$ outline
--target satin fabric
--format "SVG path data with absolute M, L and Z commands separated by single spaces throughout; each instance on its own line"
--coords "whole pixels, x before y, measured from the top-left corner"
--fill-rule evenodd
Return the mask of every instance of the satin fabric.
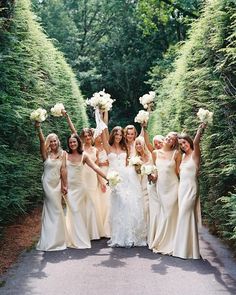
M 74 163 L 71 161 L 67 160 L 68 187 L 67 201 L 66 220 L 66 224 L 68 229 L 69 239 L 69 247 L 81 249 L 87 248 L 91 248 L 90 238 L 84 219 L 83 213 L 85 209 L 85 187 L 83 181 L 83 172 L 84 168 L 83 161 L 83 155 L 80 163 Z
M 174 151 L 171 159 L 164 159 L 157 156 L 156 163 L 158 173 L 157 188 L 158 197 L 160 201 L 160 215 L 156 233 L 151 249 L 156 253 L 168 254 L 172 254 L 173 252 L 174 239 L 176 230 L 176 226 L 178 214 L 178 205 L 177 201 L 178 195 L 178 187 L 179 183 L 178 178 L 176 174 L 175 151 Z M 159 150 L 157 154 L 159 156 Z
M 61 189 L 61 184 L 60 171 L 62 163 L 62 159 L 51 159 L 48 157 L 44 163 L 44 172 L 42 176 L 42 182 L 45 196 L 42 214 L 42 221 L 41 234 L 40 239 L 37 245 L 37 250 L 48 251 L 64 250 L 67 246 L 67 234 L 64 214 L 61 202 L 62 198 Z
M 187 258 L 198 259 L 200 258 L 198 232 L 197 219 L 196 204 L 198 204 L 199 197 L 198 196 L 197 171 L 197 167 L 191 155 L 191 157 L 186 161 L 183 160 L 180 166 L 180 180 L 178 196 L 179 210 L 178 220 L 177 224 L 173 255 L 179 257 L 187 259 Z

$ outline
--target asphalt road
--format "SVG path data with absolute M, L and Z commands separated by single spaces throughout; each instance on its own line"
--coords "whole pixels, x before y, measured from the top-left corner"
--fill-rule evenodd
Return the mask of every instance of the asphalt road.
M 92 249 L 84 250 L 69 249 L 64 251 L 56 252 L 40 252 L 33 250 L 29 252 L 25 252 L 20 258 L 18 262 L 7 274 L 0 278 L 1 281 L 5 281 L 5 285 L 0 290 L 0 295 L 35 295 L 41 294 L 52 295 L 56 294 L 75 295 L 165 295 L 213 295 L 236 294 L 236 263 L 230 251 L 214 237 L 208 234 L 207 230 L 203 228 L 201 231 L 201 252 L 203 260 L 185 260 L 168 256 L 163 256 L 158 254 L 154 254 L 145 247 L 138 247 L 129 249 L 119 248 L 110 248 L 106 246 L 107 239 L 92 242 Z

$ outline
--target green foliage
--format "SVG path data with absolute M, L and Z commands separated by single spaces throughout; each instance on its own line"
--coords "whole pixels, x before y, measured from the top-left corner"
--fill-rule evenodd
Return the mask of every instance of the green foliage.
M 29 0 L 20 0 L 15 3 L 11 0 L 11 5 L 6 5 L 4 10 L 0 14 L 0 71 L 1 75 L 0 86 L 0 149 L 1 153 L 0 166 L 0 223 L 6 223 L 13 220 L 15 216 L 37 203 L 42 197 L 42 192 L 40 180 L 42 171 L 42 164 L 39 154 L 39 143 L 33 125 L 29 119 L 30 113 L 39 106 L 49 110 L 56 102 L 62 102 L 71 114 L 74 122 L 78 128 L 88 124 L 83 100 L 74 75 L 71 69 L 67 64 L 62 54 L 55 49 L 50 40 L 46 37 L 30 9 Z M 61 118 L 49 118 L 43 125 L 44 133 L 56 132 L 64 143 L 69 131 L 65 121 Z
M 201 196 L 204 213 L 209 225 L 221 235 L 228 236 L 224 233 L 233 233 L 229 236 L 236 241 L 235 234 L 230 230 L 236 226 L 234 215 L 227 216 L 227 208 L 215 200 L 223 196 L 231 196 L 226 199 L 231 209 L 235 211 L 234 189 L 236 181 L 236 155 L 235 151 L 236 141 L 235 135 L 236 109 L 236 52 L 235 48 L 236 40 L 236 6 L 234 2 L 229 0 L 208 1 L 200 19 L 193 24 L 189 36 L 189 40 L 181 47 L 177 58 L 172 67 L 172 72 L 165 75 L 163 81 L 158 81 L 160 77 L 158 68 L 153 67 L 151 81 L 158 94 L 156 109 L 150 121 L 150 131 L 151 135 L 158 133 L 164 134 L 171 130 L 181 131 L 184 129 L 193 135 L 198 124 L 196 114 L 200 106 L 214 112 L 214 125 L 208 127 L 202 139 L 202 162 L 200 182 Z

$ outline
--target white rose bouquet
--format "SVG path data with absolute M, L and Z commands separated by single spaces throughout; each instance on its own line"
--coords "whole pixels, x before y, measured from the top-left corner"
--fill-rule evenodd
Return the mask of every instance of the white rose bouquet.
M 62 112 L 60 111 L 65 110 L 65 108 L 63 104 L 62 103 L 58 103 L 54 105 L 55 106 L 51 108 L 51 113 L 53 116 L 58 117 L 63 116 Z
M 144 109 L 146 109 L 150 111 L 153 109 L 154 105 L 155 92 L 154 91 L 150 91 L 149 94 L 146 94 L 139 98 L 140 103 L 143 105 Z
M 202 123 L 208 124 L 212 124 L 213 122 L 213 112 L 211 112 L 208 110 L 206 110 L 202 108 L 200 108 L 197 114 L 197 116 Z
M 30 118 L 30 120 L 34 121 L 41 122 L 45 121 L 47 117 L 47 111 L 45 109 L 39 108 L 35 110 L 31 113 Z
M 138 114 L 136 116 L 134 120 L 136 122 L 142 124 L 147 124 L 147 123 L 149 119 L 149 112 L 142 110 L 140 110 Z
M 136 174 L 141 174 L 141 166 L 143 163 L 143 162 L 139 156 L 134 156 L 130 158 L 129 161 L 129 166 L 134 166 L 135 170 L 138 173 Z
M 108 183 L 110 187 L 115 187 L 117 184 L 121 182 L 121 178 L 118 172 L 114 171 L 110 171 L 110 173 L 109 171 L 106 177 L 108 179 Z
M 112 107 L 112 105 L 115 100 L 113 99 L 111 99 L 111 95 L 105 92 L 104 88 L 102 91 L 94 93 L 92 97 L 86 101 L 87 105 L 89 105 L 93 107 L 95 109 L 97 108 L 102 111 L 109 111 Z
M 146 176 L 153 174 L 157 172 L 157 169 L 155 165 L 148 165 L 146 164 L 145 166 L 145 164 L 141 166 L 141 175 L 148 175 Z

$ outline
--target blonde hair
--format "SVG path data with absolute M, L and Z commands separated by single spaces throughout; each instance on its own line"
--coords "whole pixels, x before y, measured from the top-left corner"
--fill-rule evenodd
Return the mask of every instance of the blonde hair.
M 58 137 L 55 133 L 51 133 L 49 134 L 48 134 L 46 138 L 45 143 L 46 152 L 49 154 L 52 152 L 50 146 L 50 142 L 53 137 L 55 137 L 57 142 L 57 150 L 58 156 L 61 156 L 63 151 L 61 147 L 61 145 L 60 141 Z
M 138 133 L 134 125 L 127 125 L 124 129 L 125 138 L 128 132 L 128 130 L 133 130 L 135 134 L 135 139 L 137 137 Z
M 145 143 L 144 137 L 142 136 L 138 136 L 135 140 L 135 153 L 138 157 L 139 156 L 141 155 L 137 152 L 136 147 L 136 142 L 139 141 L 140 141 L 143 148 L 144 154 L 145 155 L 149 158 L 151 158 L 151 155 Z

